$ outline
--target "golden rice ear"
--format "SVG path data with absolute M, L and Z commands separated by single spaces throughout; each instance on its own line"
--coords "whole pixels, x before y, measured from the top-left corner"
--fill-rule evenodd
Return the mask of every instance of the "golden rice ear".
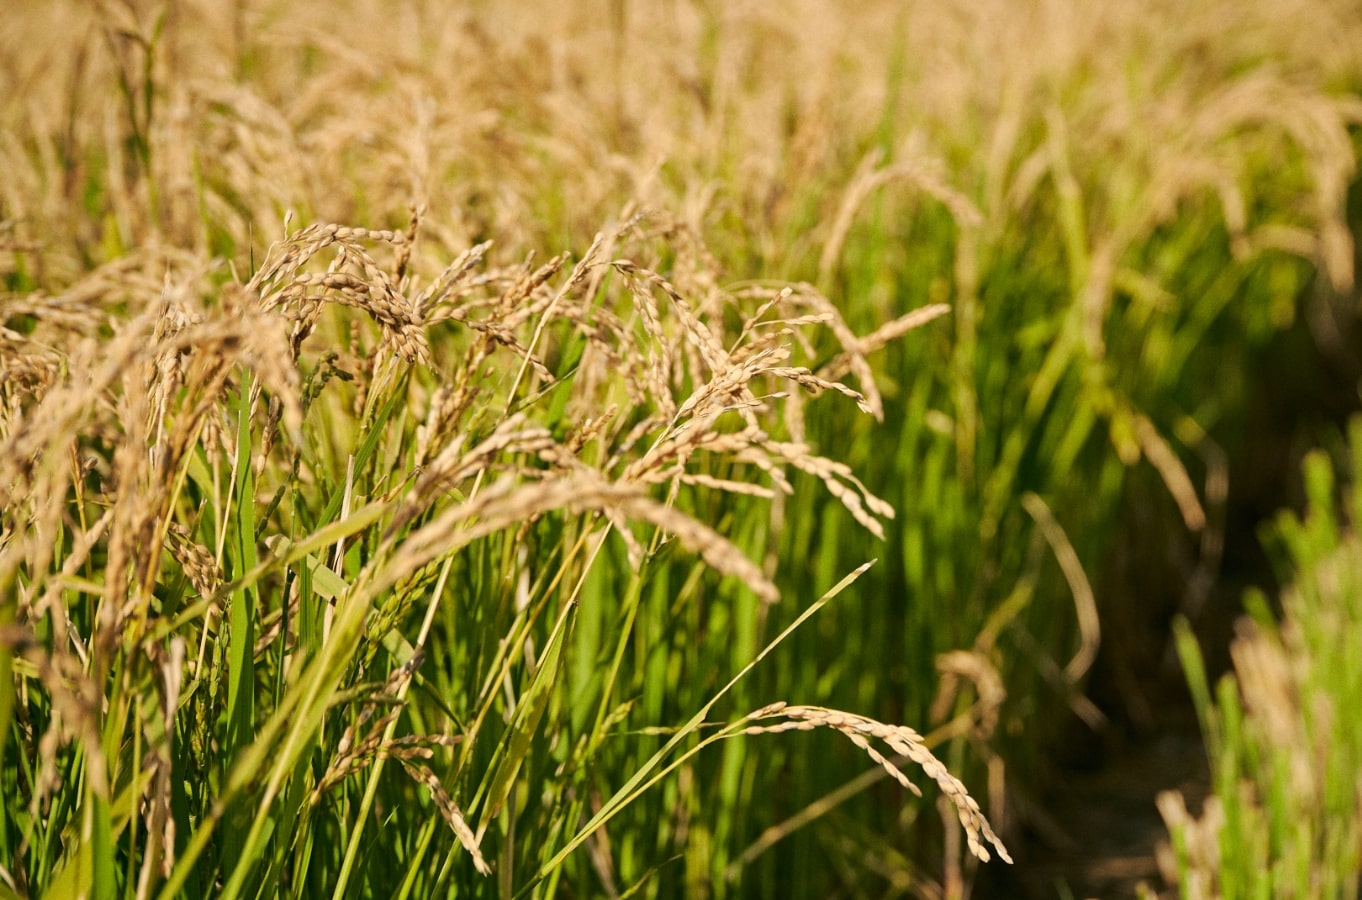
M 770 725 L 752 725 L 742 729 L 745 734 L 773 733 L 794 730 L 805 731 L 825 727 L 842 733 L 904 787 L 920 797 L 921 792 L 894 763 L 869 742 L 870 738 L 880 740 L 896 753 L 918 765 L 937 785 L 953 805 L 966 834 L 968 849 L 980 860 L 986 862 L 991 859 L 990 846 L 1004 862 L 1012 863 L 1012 858 L 963 784 L 931 753 L 921 735 L 909 727 L 888 725 L 863 716 L 816 706 L 794 706 L 776 702 L 749 715 L 750 720 L 784 719 Z

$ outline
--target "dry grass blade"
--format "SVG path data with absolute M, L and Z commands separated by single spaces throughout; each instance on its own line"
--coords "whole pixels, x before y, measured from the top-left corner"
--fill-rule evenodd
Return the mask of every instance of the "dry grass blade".
M 1081 636 L 1081 646 L 1065 667 L 1065 676 L 1076 685 L 1095 662 L 1101 641 L 1101 627 L 1095 595 L 1077 554 L 1062 527 L 1044 501 L 1038 495 L 1028 492 L 1022 496 L 1021 503 L 1037 524 L 1053 552 L 1069 585 L 1072 594 Z

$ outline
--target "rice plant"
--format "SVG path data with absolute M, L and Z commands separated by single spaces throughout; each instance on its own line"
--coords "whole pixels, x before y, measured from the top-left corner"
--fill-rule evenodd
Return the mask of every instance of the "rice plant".
M 1362 884 L 1362 788 L 1356 776 L 1362 763 L 1362 747 L 1346 713 L 1362 700 L 1362 667 L 1355 649 L 1362 628 L 1362 547 L 1356 529 L 1362 515 L 1362 420 L 1354 420 L 1348 445 L 1351 458 L 1341 467 L 1346 481 L 1340 493 L 1330 458 L 1321 450 L 1308 457 L 1305 475 L 1310 500 L 1304 518 L 1283 512 L 1273 530 L 1287 587 L 1281 598 L 1281 621 L 1261 592 L 1250 598 L 1250 614 L 1240 621 L 1232 651 L 1235 669 L 1211 688 L 1196 640 L 1183 623 L 1178 643 L 1202 725 L 1213 770 L 1213 790 L 1198 813 L 1189 812 L 1185 797 L 1171 791 L 1158 799 L 1172 836 L 1166 862 L 1172 879 L 1187 897 L 1356 897 Z

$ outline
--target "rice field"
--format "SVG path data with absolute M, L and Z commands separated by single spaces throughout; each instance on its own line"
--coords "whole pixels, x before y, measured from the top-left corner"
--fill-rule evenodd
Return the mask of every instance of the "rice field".
M 1013 896 L 1079 733 L 1105 740 L 1162 728 L 1155 679 L 1183 682 L 1205 736 L 1212 799 L 1157 798 L 1168 832 L 1143 896 L 1357 895 L 1362 809 L 1345 713 L 1356 694 L 1356 433 L 1341 423 L 1362 405 L 1357 251 L 1362 9 L 1327 0 L 971 3 L 653 2 L 19 2 L 0 29 L 0 897 Z M 1212 623 L 1234 620 L 1260 546 L 1277 567 L 1249 598 L 1234 646 L 1212 646 Z

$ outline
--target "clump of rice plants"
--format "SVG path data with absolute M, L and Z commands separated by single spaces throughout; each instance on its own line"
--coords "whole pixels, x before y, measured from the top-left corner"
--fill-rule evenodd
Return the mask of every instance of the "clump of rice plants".
M 721 645 L 655 671 L 668 642 L 649 638 L 695 609 L 777 602 L 772 576 L 706 520 L 727 508 L 755 518 L 797 470 L 820 482 L 871 533 L 893 512 L 840 463 L 817 454 L 801 438 L 799 394 L 833 392 L 873 412 L 879 397 L 846 387 L 826 370 L 864 368 L 867 349 L 927 317 L 923 313 L 855 339 L 826 300 L 807 288 L 722 290 L 694 266 L 674 265 L 673 280 L 620 254 L 668 253 L 675 224 L 636 216 L 600 235 L 579 257 L 494 266 L 485 242 L 438 266 L 421 249 L 420 214 L 402 232 L 315 224 L 287 233 L 244 281 L 196 255 L 146 251 L 99 268 L 61 293 L 10 296 L 5 307 L 0 465 L 0 591 L 5 595 L 0 753 L 4 760 L 0 874 L 11 892 L 99 896 L 309 896 L 324 886 L 340 895 L 427 896 L 454 889 L 509 894 L 618 893 L 645 883 L 686 844 L 710 791 L 689 787 L 693 801 L 646 791 L 714 741 L 795 727 L 840 730 L 908 785 L 894 763 L 866 742 L 876 737 L 924 769 L 956 806 L 973 854 L 1008 856 L 974 802 L 913 731 L 846 714 L 775 703 L 716 729 L 706 718 L 740 677 L 779 641 L 733 670 Z M 821 370 L 798 363 L 819 328 L 843 337 L 842 353 Z M 688 721 L 645 718 L 644 693 L 660 697 L 668 713 L 695 701 Z M 666 604 L 647 629 L 638 623 L 651 596 Z M 855 578 L 851 575 L 805 611 L 802 621 Z M 721 634 L 686 639 L 722 645 Z
M 1271 532 L 1280 554 L 1284 584 L 1279 619 L 1262 593 L 1252 595 L 1232 649 L 1234 668 L 1212 690 L 1195 637 L 1187 627 L 1180 629 L 1178 645 L 1201 722 L 1213 774 L 1213 791 L 1197 815 L 1189 812 L 1185 798 L 1173 791 L 1159 796 L 1159 807 L 1172 835 L 1165 866 L 1186 897 L 1356 897 L 1362 884 L 1362 742 L 1351 716 L 1362 702 L 1362 662 L 1356 641 L 1362 632 L 1362 539 L 1356 530 L 1362 521 L 1362 418 L 1353 422 L 1349 444 L 1351 455 L 1340 507 L 1332 462 L 1323 451 L 1315 451 L 1304 463 L 1309 505 L 1302 519 L 1283 512 Z

